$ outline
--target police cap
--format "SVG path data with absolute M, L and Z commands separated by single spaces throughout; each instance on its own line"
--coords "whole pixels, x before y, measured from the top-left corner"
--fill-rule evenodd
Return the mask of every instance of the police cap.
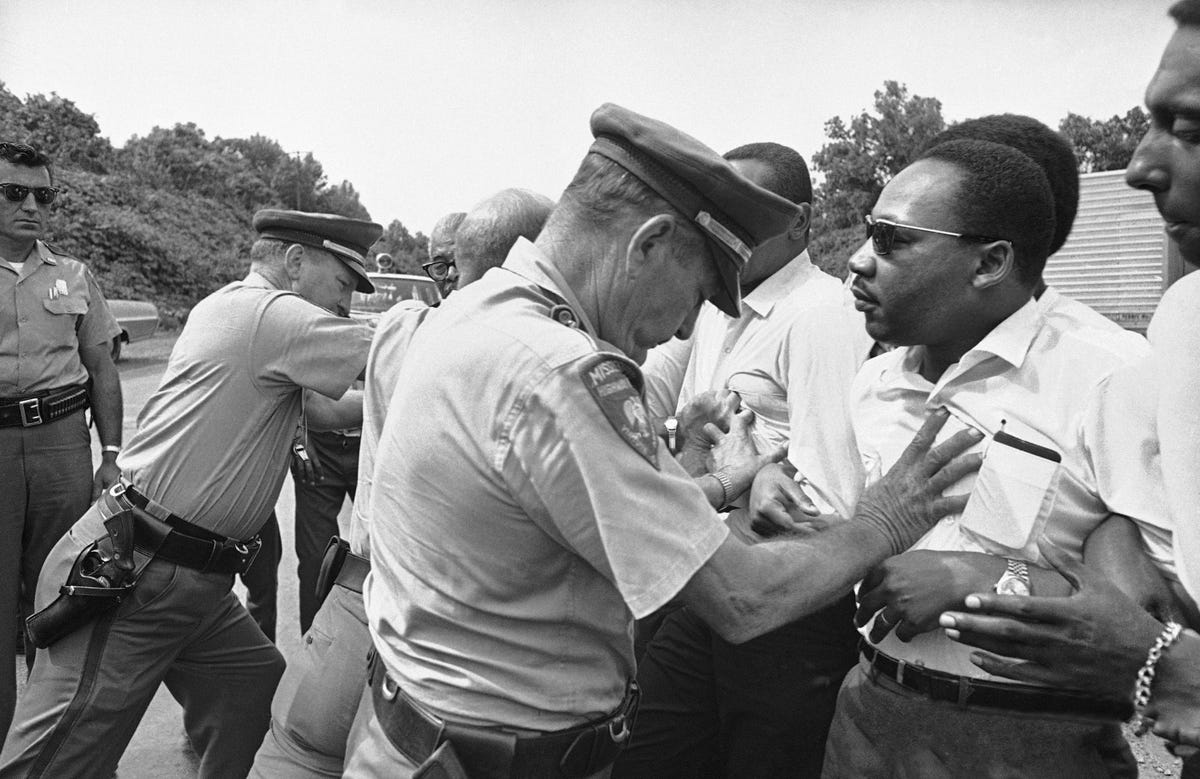
M 375 291 L 366 270 L 365 257 L 369 249 L 382 234 L 383 228 L 377 223 L 330 214 L 274 209 L 262 209 L 253 216 L 253 226 L 260 236 L 322 249 L 332 254 L 345 264 L 358 278 L 356 288 L 359 292 L 370 293 Z
M 590 150 L 612 160 L 637 178 L 699 227 L 708 239 L 721 250 L 714 255 L 725 289 L 712 300 L 721 310 L 732 316 L 740 315 L 740 274 L 755 248 L 788 229 L 800 213 L 796 205 L 754 184 L 742 176 L 716 152 L 690 136 L 666 124 L 610 103 L 599 107 L 591 116 L 591 127 L 595 140 Z

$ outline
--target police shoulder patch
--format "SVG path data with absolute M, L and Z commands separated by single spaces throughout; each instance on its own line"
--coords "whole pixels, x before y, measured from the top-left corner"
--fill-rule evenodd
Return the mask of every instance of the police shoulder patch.
M 615 355 L 602 353 L 585 360 L 580 371 L 581 379 L 607 419 L 624 441 L 656 469 L 660 468 L 657 455 L 658 441 L 651 426 L 644 402 L 635 385 L 641 386 L 640 371 L 626 359 Z

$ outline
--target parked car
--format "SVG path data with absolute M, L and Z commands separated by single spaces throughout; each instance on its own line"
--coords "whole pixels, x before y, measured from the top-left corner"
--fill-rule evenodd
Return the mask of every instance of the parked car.
M 109 299 L 108 304 L 121 329 L 121 333 L 114 337 L 112 344 L 112 355 L 114 362 L 120 359 L 123 344 L 148 338 L 156 332 L 159 322 L 159 313 L 155 305 L 151 302 L 117 299 Z
M 353 318 L 375 326 L 381 314 L 402 300 L 419 300 L 431 305 L 440 301 L 441 297 L 433 280 L 424 276 L 388 273 L 368 273 L 377 290 L 372 294 L 353 292 L 350 314 Z

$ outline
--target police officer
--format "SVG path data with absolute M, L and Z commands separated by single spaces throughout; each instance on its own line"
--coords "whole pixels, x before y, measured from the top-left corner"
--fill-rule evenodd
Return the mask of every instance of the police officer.
M 407 349 L 418 328 L 436 309 L 416 300 L 401 301 L 381 316 L 373 338 L 365 378 L 361 465 L 348 539 L 343 550 L 331 552 L 332 582 L 297 657 L 291 658 L 272 704 L 272 724 L 256 757 L 251 776 L 296 779 L 300 777 L 341 777 L 347 738 L 366 679 L 366 656 L 371 644 L 362 599 L 362 582 L 370 564 L 370 517 L 368 513 L 377 441 Z M 536 239 L 553 205 L 544 195 L 510 188 L 476 205 L 461 223 L 457 245 L 458 287 L 466 287 L 503 262 L 508 250 L 518 238 Z
M 939 498 L 948 473 L 931 478 L 954 448 L 929 451 L 930 424 L 884 488 L 866 493 L 852 519 L 799 542 L 746 545 L 732 537 L 696 483 L 673 460 L 651 428 L 640 391 L 640 364 L 649 349 L 675 336 L 688 337 L 701 304 L 709 298 L 733 317 L 739 313 L 739 271 L 757 245 L 785 230 L 795 217 L 795 206 L 747 181 L 711 150 L 678 130 L 616 106 L 604 105 L 591 117 L 595 142 L 535 243 L 518 241 L 502 268 L 452 296 L 421 328 L 410 347 L 379 440 L 371 503 L 372 568 L 363 593 L 377 656 L 348 744 L 347 776 L 408 776 L 419 766 L 464 767 L 469 776 L 592 776 L 606 771 L 629 735 L 636 700 L 630 624 L 678 596 L 727 640 L 744 641 L 832 601 L 877 562 L 914 539 L 935 517 L 961 503 Z M 735 499 L 718 472 L 707 479 Z M 978 461 L 948 466 L 950 479 Z
M 110 355 L 110 342 L 121 331 L 88 267 L 42 242 L 49 210 L 57 195 L 49 157 L 25 144 L 0 143 L 0 318 L 0 531 L 5 539 L 0 545 L 0 745 L 8 728 L 15 703 L 14 659 L 19 590 L 21 613 L 29 613 L 41 564 L 55 543 L 101 491 L 117 479 L 116 457 L 122 440 L 122 400 L 118 374 Z M 100 438 L 103 459 L 93 477 L 90 438 L 83 411 L 90 405 Z
M 38 657 L 0 760 L 0 776 L 111 776 L 145 708 L 163 681 L 184 708 L 185 729 L 200 758 L 201 777 L 244 777 L 268 723 L 269 703 L 284 662 L 231 591 L 233 573 L 243 572 L 253 559 L 259 531 L 278 498 L 294 430 L 302 411 L 312 426 L 332 428 L 361 422 L 361 396 L 335 402 L 364 370 L 370 329 L 345 318 L 352 290 L 373 291 L 362 257 L 382 232 L 378 224 L 331 215 L 269 210 L 256 213 L 250 273 L 197 303 L 177 341 L 161 383 L 143 409 L 138 430 L 120 460 L 123 482 L 105 493 L 53 549 L 42 572 L 29 632 L 50 647 Z M 129 585 L 120 563 L 132 559 L 136 584 L 106 611 L 91 604 L 109 601 L 106 590 Z

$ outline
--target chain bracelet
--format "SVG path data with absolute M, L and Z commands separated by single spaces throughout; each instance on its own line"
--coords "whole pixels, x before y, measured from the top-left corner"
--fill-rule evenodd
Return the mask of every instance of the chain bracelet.
M 1145 716 L 1144 712 L 1151 699 L 1151 687 L 1156 674 L 1157 665 L 1163 655 L 1179 637 L 1183 627 L 1177 622 L 1169 622 L 1149 650 L 1146 660 L 1138 672 L 1134 692 L 1134 702 L 1135 714 L 1133 724 L 1134 735 L 1141 736 L 1149 731 L 1153 721 Z

